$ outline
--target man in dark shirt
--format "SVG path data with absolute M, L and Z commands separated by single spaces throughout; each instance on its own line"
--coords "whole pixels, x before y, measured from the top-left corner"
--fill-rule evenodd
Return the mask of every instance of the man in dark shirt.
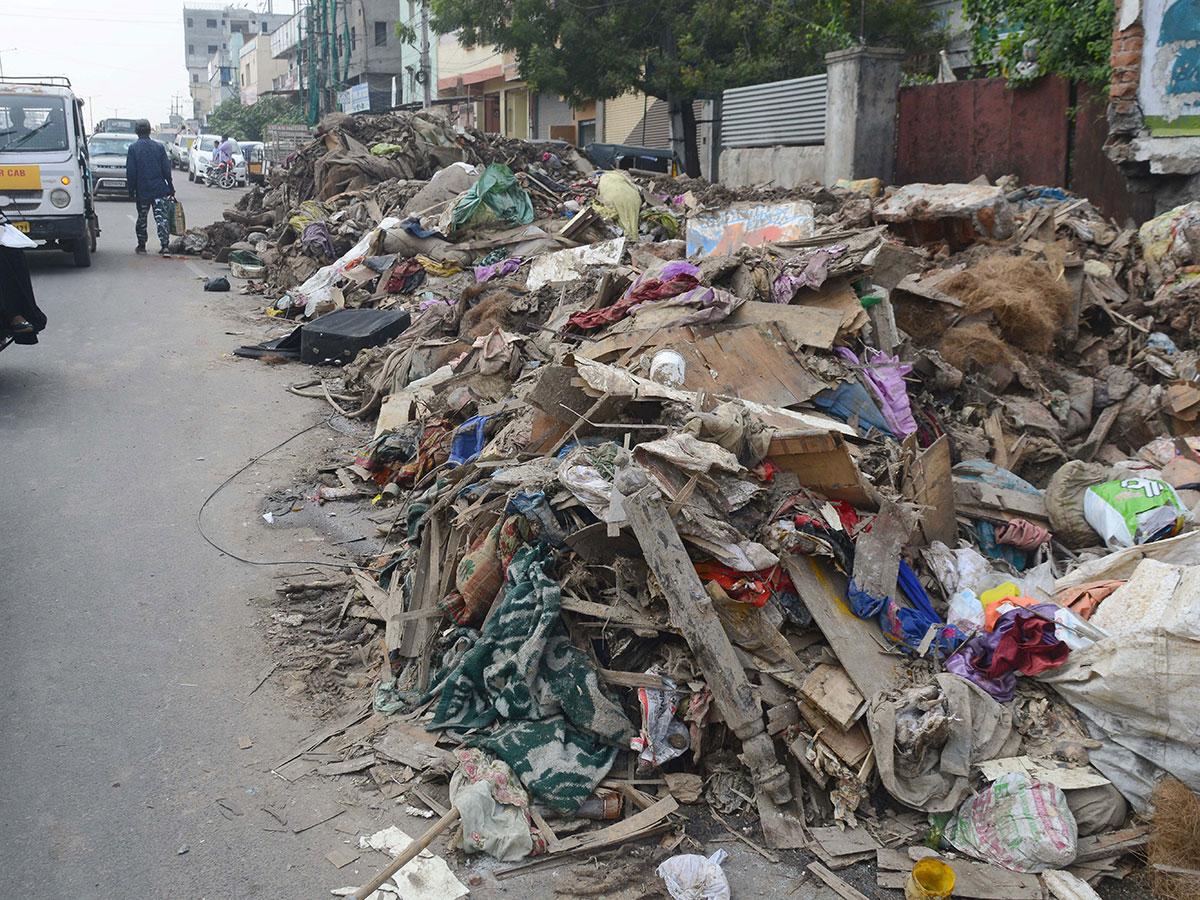
M 136 200 L 137 214 L 135 229 L 138 241 L 136 252 L 145 254 L 147 237 L 147 214 L 152 210 L 161 246 L 160 255 L 168 255 L 170 202 L 175 196 L 171 167 L 165 150 L 161 144 L 150 139 L 151 127 L 147 119 L 137 121 L 136 130 L 138 138 L 130 147 L 127 154 L 127 187 L 130 197 Z

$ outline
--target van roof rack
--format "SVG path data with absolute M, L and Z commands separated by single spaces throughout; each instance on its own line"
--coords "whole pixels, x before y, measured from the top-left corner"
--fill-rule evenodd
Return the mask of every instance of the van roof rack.
M 4 76 L 0 78 L 0 84 L 21 84 L 49 86 L 71 88 L 71 83 L 68 77 L 64 76 L 44 76 L 16 77 Z

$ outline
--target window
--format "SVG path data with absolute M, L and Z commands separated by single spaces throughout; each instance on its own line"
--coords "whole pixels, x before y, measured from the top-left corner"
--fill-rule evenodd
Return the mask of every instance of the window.
M 187 51 L 188 55 L 195 55 L 195 46 L 192 44 L 188 44 Z
M 375 21 L 374 28 L 375 46 L 385 46 L 387 42 L 387 23 L 383 21 Z
M 186 25 L 189 29 L 193 27 L 193 19 L 189 17 L 187 18 L 186 19 Z
M 350 46 L 351 52 L 355 52 L 357 45 L 357 41 L 356 26 L 351 26 L 350 37 Z
M 217 19 L 206 19 L 206 28 L 213 29 L 217 28 Z
M 578 141 L 578 147 L 585 147 L 589 144 L 595 142 L 596 128 L 596 123 L 595 119 L 579 120 L 577 127 Z
M 268 34 L 269 30 L 268 23 L 264 21 L 261 24 L 261 34 Z
M 240 83 L 243 88 L 246 84 L 246 76 L 244 70 L 240 74 Z
M 197 73 L 192 73 L 192 80 L 193 82 L 197 82 L 199 81 L 199 77 Z
M 210 55 L 214 54 L 218 51 L 218 47 L 214 44 L 215 45 L 208 45 L 207 50 L 208 54 Z

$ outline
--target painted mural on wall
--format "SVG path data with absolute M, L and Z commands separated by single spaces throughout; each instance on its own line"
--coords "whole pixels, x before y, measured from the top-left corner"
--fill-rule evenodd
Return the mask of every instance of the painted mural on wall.
M 1139 99 L 1148 124 L 1155 131 L 1185 131 L 1196 134 L 1200 128 L 1200 0 L 1143 0 L 1143 21 L 1145 32 Z

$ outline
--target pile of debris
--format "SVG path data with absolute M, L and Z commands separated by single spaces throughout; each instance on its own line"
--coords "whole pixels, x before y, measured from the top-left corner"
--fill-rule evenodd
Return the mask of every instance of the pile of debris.
M 663 857 L 684 846 L 703 802 L 718 823 L 757 821 L 762 835 L 732 834 L 769 859 L 798 848 L 818 857 L 810 869 L 845 897 L 860 896 L 832 871 L 869 858 L 886 889 L 953 871 L 959 897 L 1060 897 L 1133 870 L 1125 854 L 1146 844 L 1148 829 L 1136 823 L 1164 775 L 1199 789 L 1196 659 L 1200 605 L 1200 460 L 1196 211 L 1186 208 L 1136 230 L 1108 223 L 1087 201 L 1055 189 L 979 184 L 757 191 L 747 201 L 699 183 L 556 170 L 541 156 L 450 158 L 413 154 L 405 172 L 374 184 L 366 167 L 347 181 L 323 152 L 350 155 L 394 133 L 377 117 L 329 128 L 290 181 L 248 201 L 268 232 L 253 248 L 269 272 L 253 289 L 273 295 L 269 313 L 311 320 L 292 335 L 313 362 L 346 362 L 340 373 L 294 386 L 352 419 L 375 423 L 374 434 L 318 498 L 384 505 L 390 547 L 341 585 L 359 645 L 383 648 L 371 705 L 346 722 L 337 771 L 366 773 L 383 796 L 463 820 L 455 846 L 515 863 L 499 875 L 665 833 Z M 658 870 L 668 883 L 721 875 L 717 862 L 673 857 Z M 359 314 L 352 330 L 334 328 L 337 309 Z

